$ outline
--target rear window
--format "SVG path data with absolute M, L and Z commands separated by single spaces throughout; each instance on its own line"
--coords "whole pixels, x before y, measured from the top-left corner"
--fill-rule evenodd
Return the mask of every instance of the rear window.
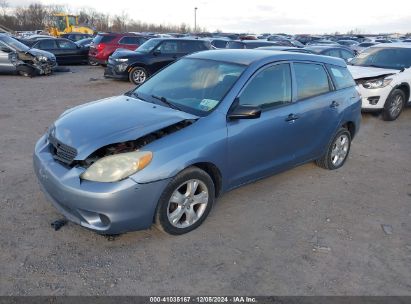
M 322 65 L 317 64 L 301 63 L 294 63 L 294 67 L 297 86 L 297 95 L 299 100 L 308 98 L 312 97 L 326 93 L 330 91 L 328 76 L 325 70 Z
M 347 68 L 331 65 L 329 65 L 328 68 L 333 79 L 337 90 L 338 90 L 354 86 L 356 85 L 354 80 L 351 74 L 348 70 Z
M 93 43 L 95 44 L 104 43 L 108 43 L 114 39 L 116 37 L 112 35 L 98 35 L 93 39 Z

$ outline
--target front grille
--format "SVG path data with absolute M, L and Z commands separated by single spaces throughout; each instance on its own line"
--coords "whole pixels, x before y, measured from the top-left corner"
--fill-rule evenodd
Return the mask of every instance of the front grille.
M 51 145 L 51 152 L 54 158 L 55 159 L 65 164 L 70 165 L 73 161 L 74 159 L 77 155 L 77 151 L 76 149 L 64 144 L 52 136 L 49 136 L 49 141 Z

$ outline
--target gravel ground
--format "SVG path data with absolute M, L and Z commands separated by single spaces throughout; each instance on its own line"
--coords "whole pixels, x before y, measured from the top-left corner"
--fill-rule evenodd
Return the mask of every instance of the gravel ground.
M 122 93 L 132 88 L 129 83 L 102 79 L 103 70 L 98 67 L 77 66 L 71 68 L 72 72 L 30 79 L 17 76 L 0 76 L 0 230 L 0 295 L 210 295 L 411 295 L 411 108 L 406 109 L 397 121 L 388 123 L 373 115 L 364 115 L 362 128 L 354 141 L 350 158 L 342 169 L 330 172 L 309 164 L 246 186 L 226 194 L 219 200 L 205 223 L 194 232 L 178 237 L 165 235 L 155 230 L 128 233 L 110 240 L 71 223 L 56 232 L 49 226 L 51 222 L 61 217 L 41 193 L 32 169 L 31 156 L 35 142 L 50 124 L 66 109 L 85 102 Z M 392 225 L 392 234 L 385 233 L 381 225 Z

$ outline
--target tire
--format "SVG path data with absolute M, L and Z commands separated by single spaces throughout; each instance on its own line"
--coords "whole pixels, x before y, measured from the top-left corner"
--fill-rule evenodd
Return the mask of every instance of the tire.
M 36 72 L 34 68 L 27 66 L 20 66 L 18 69 L 18 74 L 25 77 L 29 77 L 31 78 L 35 76 L 36 76 Z
M 99 66 L 100 64 L 96 61 L 92 59 L 88 59 L 88 64 L 92 66 Z
M 148 77 L 149 76 L 147 71 L 143 67 L 137 66 L 138 67 L 134 67 L 129 73 L 129 81 L 132 83 L 136 85 L 140 85 L 146 81 Z
M 345 128 L 341 128 L 336 134 L 329 145 L 325 154 L 321 158 L 316 161 L 316 164 L 320 167 L 329 170 L 334 170 L 342 167 L 347 159 L 350 151 L 351 143 L 351 135 L 349 131 Z M 338 148 L 338 143 L 342 144 Z M 345 142 L 342 141 L 345 140 Z
M 384 105 L 384 108 L 382 112 L 382 116 L 383 120 L 388 121 L 393 121 L 397 119 L 401 113 L 405 105 L 406 101 L 406 99 L 404 91 L 400 89 L 394 89 L 390 94 L 386 101 Z
M 204 171 L 196 167 L 189 167 L 178 174 L 167 186 L 160 198 L 157 207 L 155 217 L 155 225 L 160 231 L 174 235 L 179 235 L 187 233 L 195 229 L 201 225 L 208 215 L 215 201 L 215 186 L 210 176 Z

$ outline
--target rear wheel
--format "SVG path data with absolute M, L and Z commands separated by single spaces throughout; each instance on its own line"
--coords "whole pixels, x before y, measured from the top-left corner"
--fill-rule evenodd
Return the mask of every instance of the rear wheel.
M 129 73 L 129 80 L 136 85 L 140 85 L 145 82 L 148 77 L 148 73 L 147 72 L 144 68 L 140 67 L 134 67 Z
M 324 169 L 333 170 L 337 169 L 343 166 L 345 162 L 348 157 L 351 145 L 351 135 L 349 131 L 345 128 L 341 128 L 333 139 L 328 147 L 327 151 L 324 156 L 317 160 L 316 164 Z
M 402 90 L 398 89 L 395 89 L 389 96 L 386 101 L 384 107 L 382 114 L 383 120 L 388 121 L 393 121 L 397 119 L 401 113 L 404 107 L 406 101 L 405 94 Z
M 160 230 L 170 234 L 177 235 L 183 234 L 191 231 L 199 227 L 208 215 L 211 209 L 215 199 L 215 188 L 211 177 L 204 171 L 196 167 L 189 167 L 177 175 L 168 185 L 161 196 L 157 208 L 156 213 L 155 224 Z
M 98 62 L 90 58 L 89 59 L 88 61 L 89 65 L 93 66 L 97 66 L 100 65 Z

